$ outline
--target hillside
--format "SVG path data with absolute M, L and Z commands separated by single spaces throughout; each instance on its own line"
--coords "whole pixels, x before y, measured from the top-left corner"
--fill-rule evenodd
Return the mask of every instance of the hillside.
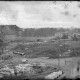
M 0 33 L 2 29 L 3 34 L 6 35 L 18 35 L 19 33 L 18 32 L 22 30 L 17 26 L 15 25 L 0 25 Z

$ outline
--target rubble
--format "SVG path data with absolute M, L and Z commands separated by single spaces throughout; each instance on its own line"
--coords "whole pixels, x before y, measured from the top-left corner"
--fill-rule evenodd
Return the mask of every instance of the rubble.
M 20 64 L 16 66 L 15 67 L 15 68 L 18 74 L 19 72 L 26 73 L 24 72 L 31 74 L 29 73 L 33 73 L 34 72 L 31 64 Z
M 24 63 L 28 62 L 29 61 L 25 58 L 23 58 L 22 61 Z
M 46 76 L 45 79 L 53 79 L 57 78 L 63 74 L 63 72 L 61 71 L 57 71 L 59 72 L 54 72 Z
M 1 75 L 5 76 L 9 76 L 14 75 L 14 69 L 10 69 L 6 64 L 6 66 L 0 69 L 0 76 L 3 76 Z
M 0 78 L 3 78 L 3 76 L 4 75 L 0 74 Z
M 0 69 L 0 77 L 4 77 L 4 76 L 20 76 L 20 75 L 25 75 L 28 76 L 29 78 L 32 78 L 30 76 L 34 76 L 35 75 L 35 76 L 40 76 L 41 77 L 40 75 L 43 75 L 44 77 L 47 79 L 47 78 L 50 78 L 51 79 L 60 75 L 63 73 L 61 71 L 54 72 L 54 70 L 53 69 L 54 67 L 52 68 L 53 67 L 44 63 L 33 63 L 33 64 L 29 64 L 29 63 L 22 63 L 22 64 L 18 64 L 13 67 L 10 67 L 10 64 L 4 65 L 4 67 Z M 23 62 L 25 62 L 26 61 L 26 59 L 23 60 Z M 48 74 L 49 74 L 49 75 Z M 47 76 L 46 75 L 47 75 Z M 45 77 L 46 76 L 46 77 Z

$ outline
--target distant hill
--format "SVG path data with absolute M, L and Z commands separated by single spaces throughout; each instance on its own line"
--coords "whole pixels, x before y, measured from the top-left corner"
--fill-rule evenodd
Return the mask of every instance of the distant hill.
M 12 40 L 14 40 L 19 36 L 21 36 L 22 29 L 15 25 L 0 25 L 0 38 L 3 38 L 4 36 L 4 41 L 7 40 L 8 42 Z
M 19 26 L 13 25 L 0 25 L 0 33 L 2 29 L 3 34 L 6 35 L 18 35 L 19 33 L 17 32 L 21 31 L 21 28 L 17 27 Z

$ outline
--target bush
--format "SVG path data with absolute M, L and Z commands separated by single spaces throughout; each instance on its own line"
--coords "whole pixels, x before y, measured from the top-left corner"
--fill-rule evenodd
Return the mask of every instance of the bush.
M 9 54 L 4 54 L 1 56 L 2 60 L 8 60 L 13 58 L 13 55 Z

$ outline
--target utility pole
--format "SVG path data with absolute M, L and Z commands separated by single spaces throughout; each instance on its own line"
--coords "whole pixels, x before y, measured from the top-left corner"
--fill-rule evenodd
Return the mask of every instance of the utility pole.
M 65 37 L 64 39 L 64 53 L 65 51 Z M 65 34 L 65 29 L 64 31 L 64 36 Z
M 59 58 L 60 52 L 59 51 L 60 51 L 58 47 L 58 53 L 59 53 L 58 58 L 58 68 L 59 66 Z
M 61 45 L 63 44 L 59 45 L 59 56 L 58 61 L 58 65 L 60 68 L 60 63 L 61 51 L 61 47 L 64 45 Z
M 63 44 L 64 48 L 64 52 L 65 52 L 65 38 L 64 41 L 64 46 Z M 66 57 L 65 59 L 65 65 L 66 63 Z M 64 31 L 64 36 L 65 34 L 65 29 Z M 64 54 L 64 55 L 65 55 L 66 54 Z

